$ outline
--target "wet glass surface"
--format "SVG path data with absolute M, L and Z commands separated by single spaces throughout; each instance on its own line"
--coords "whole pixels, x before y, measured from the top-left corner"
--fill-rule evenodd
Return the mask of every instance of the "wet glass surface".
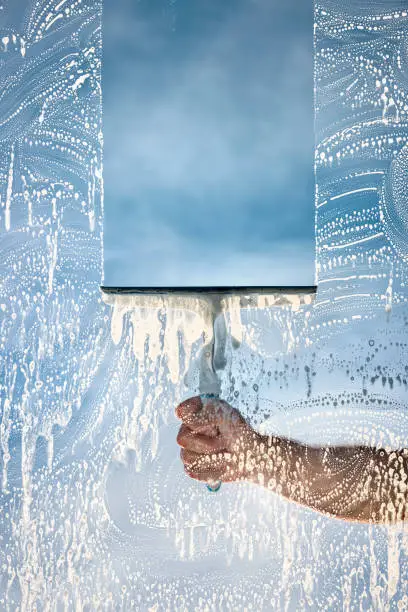
M 407 535 L 404 525 L 359 524 L 333 518 L 284 500 L 260 485 L 226 482 L 214 495 L 184 473 L 176 438 L 180 422 L 174 415 L 175 404 L 198 391 L 198 362 L 203 344 L 179 314 L 165 310 L 124 312 L 103 302 L 99 290 L 103 268 L 101 73 L 101 5 L 92 0 L 11 2 L 1 9 L 0 272 L 0 478 L 0 608 L 6 610 L 362 610 L 407 608 Z M 261 308 L 240 312 L 240 320 L 228 318 L 227 366 L 220 372 L 221 394 L 259 431 L 318 445 L 336 444 L 369 445 L 392 449 L 407 448 L 407 285 L 406 179 L 407 13 L 403 3 L 387 1 L 339 3 L 327 0 L 316 4 L 316 77 L 317 265 L 319 286 L 315 303 L 294 310 Z M 362 475 L 358 466 L 347 474 L 344 500 L 358 495 Z

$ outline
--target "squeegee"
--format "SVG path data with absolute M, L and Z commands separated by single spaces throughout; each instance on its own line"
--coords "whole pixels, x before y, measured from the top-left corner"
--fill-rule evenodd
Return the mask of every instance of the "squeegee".
M 178 324 L 182 320 L 182 329 L 191 342 L 200 338 L 205 338 L 199 362 L 199 393 L 203 403 L 220 398 L 221 382 L 218 374 L 226 365 L 225 349 L 227 342 L 227 326 L 225 318 L 228 314 L 234 324 L 229 326 L 233 334 L 236 347 L 241 339 L 241 328 L 240 314 L 243 309 L 275 309 L 298 310 L 312 304 L 316 290 L 316 286 L 302 287 L 165 287 L 158 288 L 140 287 L 113 287 L 101 286 L 104 302 L 116 308 L 121 318 L 127 312 L 149 312 L 156 313 L 163 308 L 166 312 L 184 314 L 189 313 L 196 318 L 179 316 Z M 208 483 L 207 488 L 211 491 L 218 491 L 221 483 Z
M 104 301 L 113 306 L 115 322 L 129 311 L 138 330 L 148 325 L 146 312 L 162 310 L 182 319 L 189 342 L 205 337 L 200 360 L 199 393 L 204 403 L 221 396 L 220 372 L 225 367 L 228 333 L 239 343 L 241 311 L 248 309 L 301 309 L 311 305 L 316 291 L 314 259 L 313 4 L 291 0 L 281 3 L 246 0 L 180 0 L 170 8 L 165 0 L 143 1 L 136 3 L 106 3 L 104 10 L 104 60 L 103 64 L 104 138 L 105 279 L 102 289 Z M 220 483 L 208 483 L 209 490 L 218 490 Z

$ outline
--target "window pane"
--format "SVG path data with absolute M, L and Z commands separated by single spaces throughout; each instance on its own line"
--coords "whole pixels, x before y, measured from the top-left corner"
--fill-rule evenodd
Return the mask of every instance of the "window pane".
M 314 280 L 313 74 L 313 8 L 311 2 L 229 1 L 203 0 L 168 3 L 157 0 L 135 2 L 107 3 L 104 8 L 104 73 L 105 285 L 124 286 L 237 285 L 312 285 Z

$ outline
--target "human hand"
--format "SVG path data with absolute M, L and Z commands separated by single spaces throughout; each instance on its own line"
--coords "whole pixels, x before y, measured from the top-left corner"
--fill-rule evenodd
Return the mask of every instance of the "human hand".
M 196 396 L 181 403 L 176 409 L 176 415 L 183 421 L 177 437 L 177 442 L 182 448 L 180 453 L 186 473 L 191 477 L 198 480 L 208 482 L 215 482 L 219 481 L 228 482 L 250 479 L 257 467 L 257 455 L 262 436 L 253 430 L 238 411 L 223 400 L 218 399 L 208 400 L 203 403 L 200 397 Z

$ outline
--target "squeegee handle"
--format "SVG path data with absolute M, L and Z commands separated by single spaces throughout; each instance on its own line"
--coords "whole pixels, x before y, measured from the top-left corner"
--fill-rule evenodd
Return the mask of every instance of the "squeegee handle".
M 221 486 L 221 481 L 210 481 L 206 483 L 206 485 L 207 489 L 211 492 L 218 492 Z M 204 403 L 205 400 L 210 400 L 219 399 L 219 394 L 213 393 L 202 393 L 201 392 L 200 397 L 203 403 Z

